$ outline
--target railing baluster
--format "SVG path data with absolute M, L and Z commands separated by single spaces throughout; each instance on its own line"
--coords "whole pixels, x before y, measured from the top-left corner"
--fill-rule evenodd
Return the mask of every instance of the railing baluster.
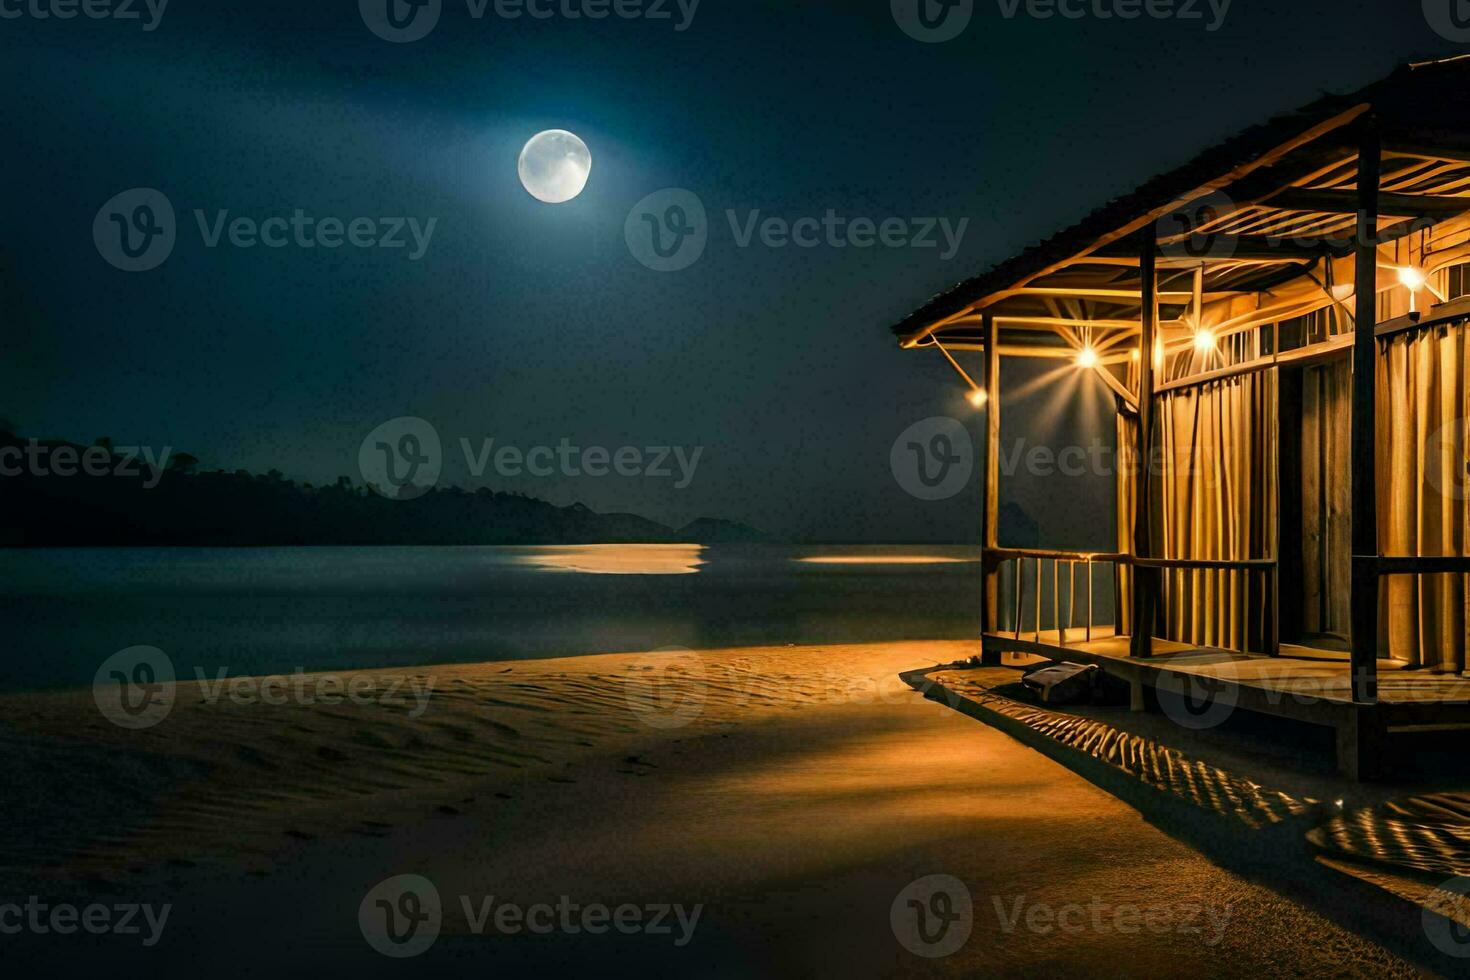
M 1042 559 L 1038 558 L 1036 562 L 1035 587 L 1036 592 L 1035 599 L 1035 638 L 1037 643 L 1041 643 L 1042 609 Z
M 1024 557 L 1017 557 L 1015 563 L 1015 590 L 1016 594 L 1014 627 L 1016 640 L 1021 639 L 1024 586 Z
M 1053 624 L 1059 635 L 1059 640 L 1062 646 L 1065 646 L 1065 636 L 1060 617 L 1060 607 L 1059 574 L 1060 562 L 1058 558 L 1053 558 Z
M 1091 643 L 1092 638 L 1093 610 L 1093 566 L 1092 559 L 1089 555 L 1085 565 L 1087 581 L 1086 625 L 1085 642 Z

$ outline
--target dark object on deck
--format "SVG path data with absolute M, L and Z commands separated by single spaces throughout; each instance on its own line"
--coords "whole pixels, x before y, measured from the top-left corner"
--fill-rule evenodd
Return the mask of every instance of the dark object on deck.
M 1028 673 L 1021 682 L 1030 690 L 1037 693 L 1045 704 L 1073 704 L 1089 702 L 1100 670 L 1096 665 L 1089 665 L 1065 663 L 1047 667 Z

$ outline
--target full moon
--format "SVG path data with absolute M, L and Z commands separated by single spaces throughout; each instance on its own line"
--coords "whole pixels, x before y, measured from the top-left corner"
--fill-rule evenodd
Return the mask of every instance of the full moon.
M 527 192 L 540 201 L 551 204 L 561 204 L 576 198 L 586 186 L 592 165 L 591 154 L 586 144 L 573 133 L 562 130 L 549 130 L 537 134 L 525 145 L 519 157 L 518 170 L 521 182 Z

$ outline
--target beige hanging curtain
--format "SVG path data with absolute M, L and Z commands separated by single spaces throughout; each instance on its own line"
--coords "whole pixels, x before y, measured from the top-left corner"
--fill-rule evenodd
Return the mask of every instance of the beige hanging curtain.
M 1470 485 L 1467 475 L 1466 420 L 1470 413 L 1465 380 L 1470 374 L 1470 350 L 1464 325 L 1404 331 L 1381 343 L 1377 364 L 1378 520 L 1380 553 L 1391 556 L 1466 556 Z M 1380 586 L 1379 653 L 1439 671 L 1459 672 L 1465 669 L 1467 602 L 1466 575 L 1387 575 Z
M 1264 370 L 1161 394 L 1156 401 L 1155 457 L 1149 466 L 1153 498 L 1153 550 L 1157 556 L 1185 559 L 1248 560 L 1275 556 L 1276 474 L 1276 372 Z M 1232 570 L 1168 570 L 1161 575 L 1160 636 L 1187 643 L 1238 650 L 1264 651 L 1272 609 L 1267 578 L 1263 573 Z

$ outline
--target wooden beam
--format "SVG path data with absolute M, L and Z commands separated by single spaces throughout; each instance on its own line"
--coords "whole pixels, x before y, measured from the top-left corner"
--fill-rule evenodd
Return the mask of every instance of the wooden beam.
M 1000 445 L 1000 349 L 998 341 L 998 328 L 994 318 L 988 315 L 982 318 L 986 350 L 984 378 L 986 388 L 985 491 L 982 541 L 984 550 L 991 551 L 999 547 L 998 519 L 999 515 Z M 987 646 L 984 640 L 985 633 L 999 629 L 999 563 L 987 555 L 982 564 L 984 584 L 981 663 L 987 665 L 1001 665 L 1000 652 Z
M 1169 268 L 1187 267 L 1202 262 L 1209 264 L 1255 262 L 1275 264 L 1314 261 L 1322 257 L 1325 251 L 1323 247 L 1298 244 L 1289 239 L 1277 239 L 1261 236 L 1222 236 L 1216 236 L 1211 254 L 1165 261 L 1162 265 Z M 1137 260 L 1124 257 L 1113 258 L 1112 250 L 1106 253 L 1109 261 L 1127 262 L 1136 266 Z M 1088 258 L 1077 259 L 1078 264 L 1086 264 Z M 1187 236 L 1176 236 L 1181 241 Z
M 1460 575 L 1470 573 L 1470 557 L 1460 556 L 1386 556 L 1378 559 L 1376 564 L 1380 575 L 1421 574 L 1455 574 Z
M 1138 404 L 1136 396 L 1101 362 L 1094 370 L 1114 393 L 1124 405 L 1125 410 L 1136 415 L 1138 411 Z M 1126 354 L 1112 360 L 1117 364 L 1132 359 Z
M 1460 148 L 1440 146 L 1428 144 L 1417 144 L 1396 140 L 1384 144 L 1384 156 L 1409 157 L 1470 166 L 1470 148 Z
M 1351 481 L 1352 503 L 1351 650 L 1352 700 L 1358 704 L 1374 704 L 1377 700 L 1378 558 L 1376 488 L 1376 357 L 1377 289 L 1363 287 L 1377 282 L 1377 234 L 1381 156 L 1376 120 L 1368 119 L 1362 124 L 1357 180 L 1357 225 L 1355 267 L 1356 292 L 1351 427 Z
M 1358 195 L 1352 190 L 1320 190 L 1289 188 L 1262 202 L 1265 206 L 1295 211 L 1328 213 L 1348 215 L 1356 213 L 1359 205 Z M 1380 193 L 1378 215 L 1442 219 L 1456 216 L 1470 210 L 1470 198 L 1444 197 L 1395 193 Z
M 1140 289 L 1100 287 L 1063 287 L 1029 286 L 1005 292 L 1010 296 L 1051 296 L 1065 298 L 1085 298 L 1141 300 L 1144 294 Z M 1187 305 L 1195 299 L 1193 291 L 1155 292 L 1158 301 L 1181 305 Z M 1227 299 L 1250 294 L 1250 291 L 1238 290 L 1208 291 L 1204 295 L 1206 300 Z M 1005 297 L 1001 294 L 996 294 L 997 299 Z
M 1142 293 L 1138 407 L 1134 496 L 1133 554 L 1141 558 L 1152 557 L 1151 539 L 1150 478 L 1153 413 L 1153 354 L 1156 325 L 1155 286 L 1156 229 L 1150 224 L 1140 233 L 1143 239 L 1140 265 Z M 1157 585 L 1160 573 L 1154 569 L 1135 567 L 1133 571 L 1133 618 L 1130 642 L 1130 656 L 1141 658 L 1151 656 Z
M 1285 365 L 1310 363 L 1314 361 L 1331 359 L 1335 354 L 1352 345 L 1354 339 L 1352 334 L 1342 334 L 1319 343 L 1280 354 L 1257 358 L 1224 367 L 1202 372 L 1160 384 L 1155 389 L 1156 395 Z

